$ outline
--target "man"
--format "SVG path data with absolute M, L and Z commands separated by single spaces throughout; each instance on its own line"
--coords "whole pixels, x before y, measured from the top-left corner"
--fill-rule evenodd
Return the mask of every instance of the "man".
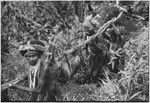
M 21 89 L 28 90 L 26 91 L 30 91 L 33 93 L 31 99 L 30 97 L 30 101 L 55 101 L 55 95 L 59 96 L 60 95 L 60 91 L 55 88 L 51 89 L 49 89 L 53 87 L 49 85 L 53 85 L 53 83 L 58 80 L 56 80 L 58 76 L 56 74 L 60 72 L 58 68 L 60 68 L 61 65 L 56 65 L 55 60 L 54 62 L 54 57 L 52 53 L 48 53 L 50 54 L 46 55 L 46 59 L 42 59 L 44 56 L 46 48 L 45 44 L 41 41 L 37 40 L 31 40 L 33 41 L 29 41 L 25 44 L 20 46 L 19 51 L 23 57 L 24 56 L 26 58 L 30 66 L 28 74 L 29 74 L 28 76 L 29 84 L 29 88 L 20 86 L 15 86 Z M 61 69 L 62 73 L 67 77 L 69 77 L 70 73 L 70 72 L 69 68 L 64 68 L 66 69 Z

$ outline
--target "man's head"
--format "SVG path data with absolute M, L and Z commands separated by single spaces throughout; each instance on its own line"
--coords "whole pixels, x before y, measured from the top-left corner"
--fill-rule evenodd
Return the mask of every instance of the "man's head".
M 28 41 L 28 42 L 20 46 L 19 51 L 21 54 L 23 56 L 27 59 L 28 63 L 32 66 L 36 65 L 38 61 L 41 56 L 45 51 L 45 45 L 42 41 L 36 40 L 31 40 L 33 41 Z

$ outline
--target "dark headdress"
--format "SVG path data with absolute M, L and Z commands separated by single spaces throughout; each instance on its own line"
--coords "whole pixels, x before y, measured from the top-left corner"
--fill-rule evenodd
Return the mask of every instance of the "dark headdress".
M 42 54 L 43 53 L 44 53 L 46 49 L 45 50 L 45 45 L 42 41 L 38 40 L 31 40 L 33 41 L 29 41 L 23 44 L 19 47 L 19 52 L 20 52 L 22 56 L 26 56 L 24 55 L 29 51 L 27 50 L 32 50 Z

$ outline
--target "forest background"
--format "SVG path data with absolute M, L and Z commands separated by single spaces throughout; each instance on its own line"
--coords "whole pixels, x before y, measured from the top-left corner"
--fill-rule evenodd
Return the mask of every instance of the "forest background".
M 63 90 L 63 99 L 59 101 L 149 101 L 149 39 L 149 1 L 77 1 L 2 1 L 1 4 L 1 84 L 11 81 L 18 77 L 18 75 L 24 73 L 28 70 L 29 66 L 24 58 L 20 54 L 18 51 L 20 44 L 29 40 L 36 39 L 44 41 L 48 45 L 58 48 L 56 51 L 57 53 L 56 57 L 60 59 L 65 58 L 64 53 L 68 53 L 69 50 L 77 51 L 74 55 L 68 54 L 66 58 L 71 58 L 80 65 L 78 72 L 74 76 L 74 82 L 69 82 L 69 84 L 65 84 L 61 89 Z M 105 74 L 105 78 L 99 82 L 99 80 L 92 80 L 93 77 L 88 77 L 91 71 L 92 66 L 89 62 L 99 63 L 90 58 L 93 54 L 98 55 L 103 55 L 107 52 L 109 59 L 105 60 L 108 61 L 106 65 L 102 64 L 102 68 L 106 68 L 103 73 Z M 12 88 L 8 88 L 7 91 L 1 91 L 2 95 L 8 94 L 9 100 L 14 101 L 26 101 L 30 95 L 30 93 L 26 91 Z M 106 31 L 101 31 L 109 28 L 103 28 L 105 24 L 112 20 L 114 17 L 118 17 L 119 13 L 121 16 L 112 25 L 114 29 L 115 34 L 111 32 L 107 34 Z M 92 42 L 85 42 L 87 41 L 95 35 L 97 35 L 98 41 L 95 38 L 90 40 L 96 42 L 103 52 L 103 54 L 96 54 L 95 50 L 100 50 L 93 46 Z M 121 70 L 116 74 L 111 74 L 110 69 L 115 70 L 114 69 L 118 68 Z M 96 75 L 100 72 L 99 67 L 95 67 L 95 69 L 92 75 Z M 115 60 L 124 61 L 124 64 L 120 66 Z M 85 48 L 78 46 L 83 43 L 86 43 Z M 20 83 L 20 85 L 25 85 L 28 83 L 25 81 Z M 86 80 L 90 78 L 91 82 Z M 82 63 L 78 62 L 79 58 Z M 87 44 L 89 46 L 86 48 Z

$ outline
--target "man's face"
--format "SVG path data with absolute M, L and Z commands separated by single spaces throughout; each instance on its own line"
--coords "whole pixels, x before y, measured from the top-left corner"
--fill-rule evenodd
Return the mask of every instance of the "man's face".
M 37 51 L 33 50 L 28 50 L 27 54 L 25 56 L 29 64 L 32 66 L 36 65 L 40 57 Z

